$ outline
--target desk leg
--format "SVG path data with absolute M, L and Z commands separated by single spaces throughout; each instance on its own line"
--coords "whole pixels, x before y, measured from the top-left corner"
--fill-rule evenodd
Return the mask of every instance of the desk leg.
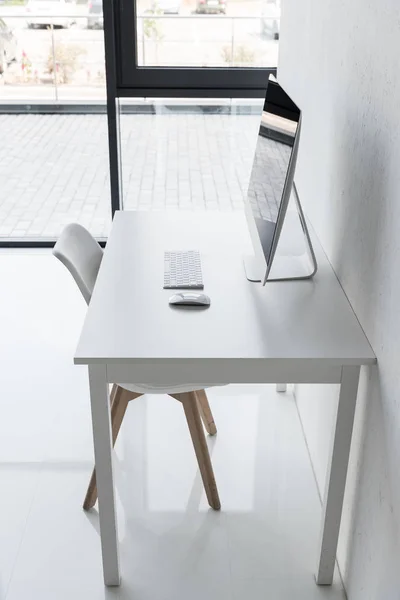
M 319 546 L 319 556 L 316 577 L 317 585 L 331 585 L 333 578 L 345 487 L 351 442 L 360 371 L 360 367 L 347 366 L 342 368 L 341 383 L 336 422 L 332 437 L 330 456 L 323 505 L 321 532 Z
M 104 579 L 106 586 L 118 586 L 120 582 L 118 551 L 118 537 L 115 508 L 112 462 L 112 441 L 110 415 L 109 394 L 105 365 L 90 365 L 89 370 L 89 379 L 93 434 L 97 485 L 98 491 L 99 515 Z

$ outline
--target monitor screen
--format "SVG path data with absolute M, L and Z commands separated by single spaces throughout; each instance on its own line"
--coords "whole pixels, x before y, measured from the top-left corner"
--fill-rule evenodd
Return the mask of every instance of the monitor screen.
M 283 89 L 276 81 L 270 79 L 268 86 L 262 114 L 248 191 L 248 202 L 255 222 L 265 261 L 268 267 L 273 257 L 273 250 L 276 245 L 277 225 L 280 221 L 281 226 L 289 199 L 292 184 L 295 159 L 293 151 L 300 121 L 300 111 Z

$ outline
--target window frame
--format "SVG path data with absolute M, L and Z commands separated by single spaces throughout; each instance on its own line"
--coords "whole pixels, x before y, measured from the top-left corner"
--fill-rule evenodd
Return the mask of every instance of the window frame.
M 105 12 L 109 13 L 109 19 L 105 13 L 104 24 L 106 36 L 111 34 L 115 42 L 116 90 L 116 97 L 172 97 L 203 98 L 207 97 L 222 98 L 251 98 L 264 97 L 269 75 L 276 75 L 277 67 L 263 68 L 248 68 L 226 67 L 215 68 L 199 67 L 152 67 L 138 66 L 136 15 L 136 0 L 111 0 L 110 12 L 105 6 Z

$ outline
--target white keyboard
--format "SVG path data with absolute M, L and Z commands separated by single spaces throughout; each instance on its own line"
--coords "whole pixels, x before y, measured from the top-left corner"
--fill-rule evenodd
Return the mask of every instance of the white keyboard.
M 204 289 L 202 275 L 200 253 L 197 251 L 168 251 L 164 253 L 164 289 Z

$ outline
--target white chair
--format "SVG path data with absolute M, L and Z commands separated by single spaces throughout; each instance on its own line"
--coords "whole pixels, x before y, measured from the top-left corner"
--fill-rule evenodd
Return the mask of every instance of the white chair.
M 148 384 L 129 384 L 119 385 L 114 383 L 110 395 L 112 433 L 113 445 L 115 444 L 129 401 L 137 398 L 146 393 L 168 394 L 182 403 L 195 451 L 209 505 L 216 510 L 220 510 L 220 501 L 204 432 L 201 423 L 202 419 L 205 428 L 210 435 L 215 435 L 217 431 L 213 417 L 203 385 L 191 385 L 179 384 L 167 387 L 159 387 Z M 63 231 L 52 252 L 69 270 L 76 282 L 85 300 L 89 304 L 103 256 L 103 252 L 100 246 L 86 229 L 78 224 L 69 224 Z M 93 507 L 97 499 L 96 473 L 94 468 L 84 502 L 83 507 L 86 511 Z

